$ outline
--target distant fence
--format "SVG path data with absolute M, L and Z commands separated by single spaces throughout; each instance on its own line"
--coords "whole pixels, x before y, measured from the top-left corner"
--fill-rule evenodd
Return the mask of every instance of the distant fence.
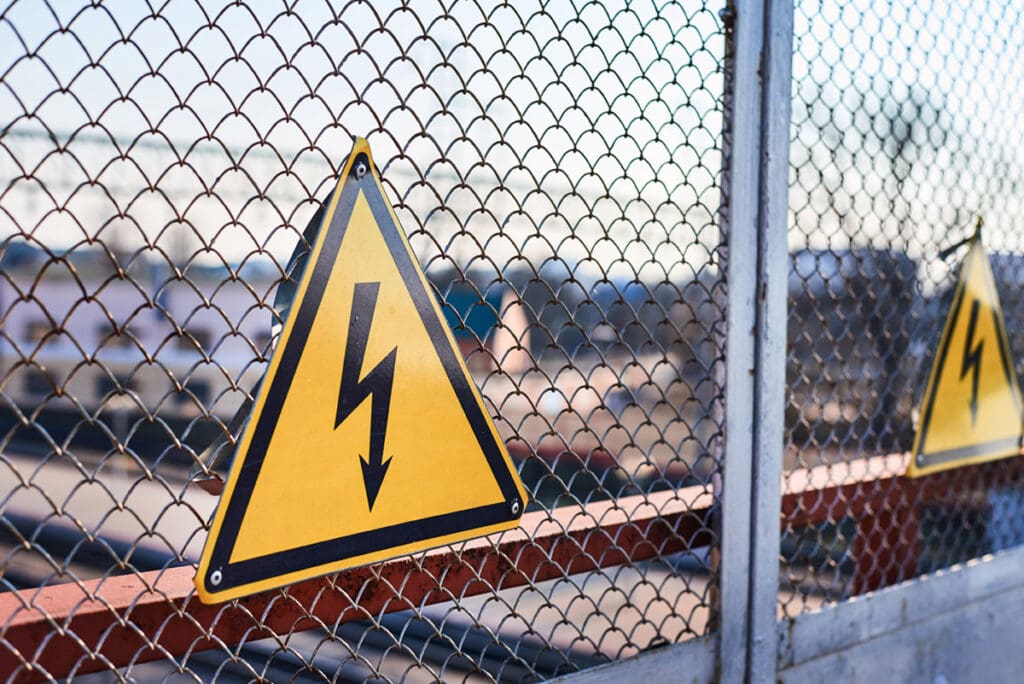
M 939 258 L 982 214 L 1017 371 L 1024 370 L 1024 305 L 1009 293 L 1024 280 L 1020 77 L 1024 60 L 1009 31 L 1022 17 L 1007 5 L 770 2 L 408 6 L 403 3 L 169 5 L 163 8 L 11 3 L 0 17 L 0 298 L 0 674 L 6 682 L 113 675 L 128 679 L 335 681 L 613 679 L 686 670 L 696 679 L 773 681 L 854 639 L 823 627 L 796 648 L 790 638 L 855 605 L 847 599 L 905 582 L 860 606 L 922 600 L 931 585 L 916 577 L 972 559 L 973 586 L 1009 591 L 999 552 L 1024 542 L 1024 472 L 1017 457 L 912 480 L 904 476 L 919 404 L 951 294 L 957 257 Z M 216 606 L 199 604 L 191 581 L 241 425 L 287 314 L 288 262 L 313 214 L 331 191 L 355 135 L 368 137 L 388 195 L 531 499 L 518 530 L 399 558 Z

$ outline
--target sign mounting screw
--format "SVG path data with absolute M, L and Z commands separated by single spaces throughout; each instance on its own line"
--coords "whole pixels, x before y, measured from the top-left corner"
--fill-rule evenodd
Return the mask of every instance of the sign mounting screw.
M 366 174 L 367 170 L 367 166 L 365 162 L 359 161 L 355 167 L 355 172 L 357 179 L 361 179 Z
M 516 499 L 511 502 L 511 511 L 513 515 L 518 515 L 520 508 L 520 503 L 518 499 Z
M 211 573 L 209 578 L 211 585 L 216 586 L 220 585 L 223 579 L 222 574 L 220 570 L 216 570 Z

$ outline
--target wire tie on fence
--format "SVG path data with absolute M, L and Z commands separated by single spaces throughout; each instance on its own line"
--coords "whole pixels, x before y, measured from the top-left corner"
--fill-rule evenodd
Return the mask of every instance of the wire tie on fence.
M 983 223 L 983 218 L 979 216 L 976 223 L 975 230 L 971 235 L 940 251 L 938 255 L 940 260 L 946 260 L 958 249 L 976 240 L 980 240 Z

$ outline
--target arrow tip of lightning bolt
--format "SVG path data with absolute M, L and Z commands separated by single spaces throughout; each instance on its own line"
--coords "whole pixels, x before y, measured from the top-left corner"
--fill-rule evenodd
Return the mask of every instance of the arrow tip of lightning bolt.
M 360 461 L 369 509 L 372 511 L 374 504 L 381 487 L 392 458 L 391 457 L 379 464 L 368 461 L 367 459 L 360 455 Z

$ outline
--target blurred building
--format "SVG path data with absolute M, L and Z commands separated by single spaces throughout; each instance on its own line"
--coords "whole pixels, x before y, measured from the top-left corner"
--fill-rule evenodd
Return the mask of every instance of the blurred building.
M 789 283 L 787 384 L 791 388 L 786 425 L 794 445 L 825 444 L 834 449 L 853 448 L 879 454 L 908 447 L 913 436 L 911 419 L 917 369 L 907 361 L 912 341 L 920 339 L 930 323 L 922 314 L 922 302 L 915 261 L 901 251 L 857 247 L 848 249 L 805 249 L 792 253 Z

